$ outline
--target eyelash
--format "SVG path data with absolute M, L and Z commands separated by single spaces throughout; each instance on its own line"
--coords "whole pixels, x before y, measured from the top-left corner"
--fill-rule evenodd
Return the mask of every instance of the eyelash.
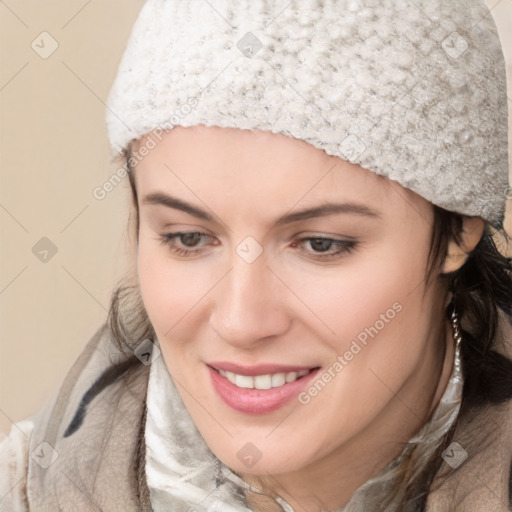
M 341 258 L 343 254 L 348 254 L 352 252 L 358 244 L 354 241 L 338 240 L 326 237 L 316 236 L 312 237 L 306 237 L 300 238 L 291 245 L 297 246 L 297 242 L 305 242 L 314 240 L 319 241 L 328 241 L 338 245 L 339 249 L 333 253 L 327 254 L 320 252 L 315 254 L 314 258 L 323 261 Z M 181 237 L 185 235 L 192 235 L 196 234 L 205 237 L 211 237 L 207 234 L 195 231 L 191 231 L 189 232 L 179 232 L 160 234 L 158 238 L 163 245 L 167 245 L 173 253 L 179 256 L 190 257 L 196 255 L 201 249 L 185 249 L 174 246 L 173 240 Z

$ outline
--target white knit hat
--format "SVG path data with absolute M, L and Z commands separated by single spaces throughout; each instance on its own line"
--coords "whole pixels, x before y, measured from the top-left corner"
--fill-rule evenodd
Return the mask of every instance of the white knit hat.
M 203 125 L 268 131 L 289 135 L 395 181 L 441 207 L 467 215 L 479 216 L 498 226 L 502 222 L 508 176 L 507 102 L 505 64 L 496 27 L 484 0 L 392 0 L 302 0 L 298 1 L 256 0 L 147 0 L 136 22 L 107 102 L 107 125 L 113 154 L 121 154 L 131 141 L 156 129 L 158 134 L 175 126 Z

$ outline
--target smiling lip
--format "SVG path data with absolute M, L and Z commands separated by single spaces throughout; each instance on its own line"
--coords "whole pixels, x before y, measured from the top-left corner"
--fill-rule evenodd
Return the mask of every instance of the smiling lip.
M 229 406 L 237 411 L 248 414 L 263 414 L 270 413 L 282 407 L 304 389 L 319 371 L 318 367 L 274 365 L 261 365 L 246 367 L 231 363 L 212 363 L 207 365 L 213 387 L 222 400 Z M 305 370 L 310 370 L 308 374 L 292 382 L 288 382 L 280 386 L 267 389 L 254 389 L 238 387 L 220 374 L 218 370 L 223 370 L 241 375 L 252 376 L 280 373 L 297 372 Z

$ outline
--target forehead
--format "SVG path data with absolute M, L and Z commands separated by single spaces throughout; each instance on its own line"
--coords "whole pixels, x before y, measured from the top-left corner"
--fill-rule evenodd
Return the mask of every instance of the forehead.
M 148 134 L 133 145 L 132 155 L 147 153 L 145 157 L 138 157 L 134 159 L 137 169 L 144 169 L 138 175 L 142 181 L 153 183 L 156 178 L 162 178 L 166 173 L 162 171 L 171 167 L 175 173 L 197 179 L 218 183 L 220 178 L 241 183 L 257 179 L 261 185 L 281 179 L 291 188 L 300 180 L 310 180 L 328 175 L 329 180 L 352 178 L 362 182 L 380 182 L 379 177 L 373 173 L 351 163 L 330 155 L 308 143 L 291 137 L 266 131 L 244 130 L 229 128 L 195 126 L 193 127 L 177 127 L 163 135 Z M 144 150 L 144 146 L 154 148 L 148 151 Z
M 136 159 L 135 176 L 139 196 L 158 191 L 167 192 L 195 202 L 199 199 L 209 204 L 219 204 L 219 200 L 227 201 L 233 211 L 242 212 L 257 208 L 260 212 L 262 206 L 280 213 L 297 205 L 302 207 L 315 205 L 320 201 L 356 201 L 371 204 L 373 208 L 387 209 L 400 206 L 406 207 L 425 200 L 394 182 L 342 159 L 332 156 L 304 141 L 283 135 L 264 131 L 241 130 L 230 128 L 196 126 L 192 127 L 176 127 L 162 135 L 148 134 L 133 145 L 132 155 L 146 153 L 145 157 Z M 153 149 L 143 151 L 144 147 Z

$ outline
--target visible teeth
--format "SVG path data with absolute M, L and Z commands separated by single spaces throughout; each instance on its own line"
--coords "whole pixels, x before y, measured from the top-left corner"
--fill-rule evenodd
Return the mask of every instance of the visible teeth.
M 271 379 L 271 383 L 272 387 L 278 387 L 284 384 L 285 384 L 286 380 L 285 377 L 286 377 L 285 373 L 280 373 L 276 374 L 273 374 Z
M 298 372 L 294 372 L 271 374 L 252 376 L 239 375 L 231 372 L 219 369 L 219 373 L 226 378 L 232 383 L 239 387 L 244 388 L 265 390 L 270 388 L 279 387 L 287 383 L 293 382 L 299 378 L 309 373 L 309 370 L 302 370 Z
M 235 383 L 238 387 L 247 388 L 254 388 L 254 381 L 253 377 L 249 376 L 241 375 L 235 375 L 236 380 Z
M 254 387 L 257 389 L 270 389 L 272 386 L 272 376 L 269 374 L 265 375 L 255 376 L 253 377 L 254 381 Z

